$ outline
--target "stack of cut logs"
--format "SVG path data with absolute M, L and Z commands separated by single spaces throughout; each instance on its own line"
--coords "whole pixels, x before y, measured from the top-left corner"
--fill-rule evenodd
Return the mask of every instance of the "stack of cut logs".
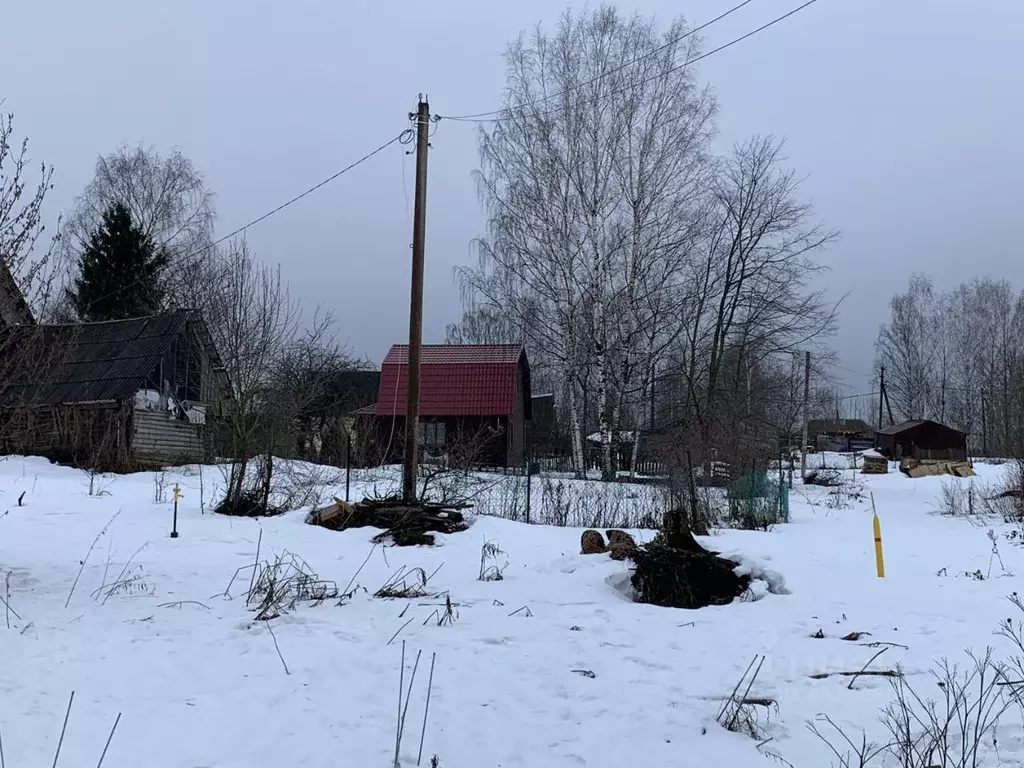
M 372 527 L 382 529 L 381 533 L 374 537 L 374 542 L 382 542 L 390 538 L 398 546 L 432 545 L 436 542 L 432 533 L 452 533 L 464 530 L 468 527 L 462 512 L 469 505 L 448 505 L 419 502 L 408 502 L 395 498 L 365 499 L 361 502 L 349 503 L 336 498 L 330 506 L 312 511 L 307 519 L 308 523 L 339 531 L 351 528 Z

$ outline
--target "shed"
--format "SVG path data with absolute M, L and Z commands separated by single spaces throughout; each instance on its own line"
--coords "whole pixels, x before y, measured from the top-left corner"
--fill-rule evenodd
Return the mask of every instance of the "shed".
M 932 420 L 918 419 L 908 421 L 878 430 L 876 434 L 876 450 L 887 458 L 894 460 L 909 458 L 926 461 L 933 460 L 966 461 L 968 458 L 966 433 Z
M 423 345 L 421 356 L 420 399 L 420 440 L 424 458 L 437 459 L 459 453 L 461 460 L 478 466 L 497 467 L 521 466 L 525 458 L 526 426 L 532 415 L 530 370 L 525 349 L 520 345 Z M 408 363 L 408 345 L 393 345 L 382 363 L 376 404 L 355 411 L 355 416 L 373 420 L 379 454 L 386 463 L 399 460 L 402 453 L 401 441 L 405 427 Z
M 40 455 L 93 468 L 120 470 L 194 462 L 208 458 L 213 443 L 209 425 L 221 400 L 227 393 L 227 377 L 207 328 L 199 314 L 183 310 L 148 317 L 95 323 L 6 327 L 0 333 L 0 438 L 4 451 Z

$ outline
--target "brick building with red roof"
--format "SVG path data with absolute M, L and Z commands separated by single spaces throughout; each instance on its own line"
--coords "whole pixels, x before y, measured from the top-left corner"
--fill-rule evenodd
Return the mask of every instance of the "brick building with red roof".
M 458 452 L 478 466 L 499 467 L 520 466 L 524 461 L 527 426 L 531 418 L 530 370 L 525 350 L 521 345 L 423 345 L 421 356 L 420 401 L 420 436 L 424 458 L 435 459 Z M 393 345 L 382 363 L 376 404 L 359 409 L 355 416 L 373 420 L 371 430 L 378 447 L 368 449 L 368 457 L 391 463 L 401 460 L 404 438 L 408 368 L 408 345 Z

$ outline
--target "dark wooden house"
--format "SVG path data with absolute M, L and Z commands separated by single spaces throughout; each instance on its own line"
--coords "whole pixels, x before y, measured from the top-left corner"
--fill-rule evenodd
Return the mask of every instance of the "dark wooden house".
M 524 348 L 519 345 L 423 345 L 421 359 L 420 428 L 419 439 L 424 460 L 452 459 L 481 467 L 518 467 L 524 463 L 528 425 L 532 416 L 530 369 Z M 369 460 L 391 463 L 401 461 L 405 426 L 408 361 L 407 345 L 394 345 L 382 363 L 376 404 L 356 410 L 355 414 L 365 425 L 362 430 L 373 434 L 375 447 L 368 451 Z
M 197 313 L 178 311 L 149 317 L 87 324 L 7 326 L 0 331 L 0 443 L 6 452 L 40 455 L 82 466 L 115 470 L 196 462 L 209 458 L 212 447 L 212 426 L 218 406 L 227 392 L 227 379 L 205 323 Z
M 965 433 L 935 421 L 922 419 L 908 421 L 878 430 L 876 434 L 876 449 L 885 457 L 894 460 L 905 458 L 912 458 L 920 460 L 947 460 L 964 461 L 968 460 L 967 437 Z

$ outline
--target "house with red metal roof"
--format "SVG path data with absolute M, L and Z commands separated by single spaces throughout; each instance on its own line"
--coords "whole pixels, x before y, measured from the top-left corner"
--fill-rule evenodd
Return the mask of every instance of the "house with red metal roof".
M 496 467 L 520 466 L 524 462 L 527 426 L 531 418 L 530 369 L 525 350 L 521 345 L 423 345 L 421 355 L 420 392 L 420 436 L 422 455 L 429 460 L 458 455 L 458 459 L 477 466 Z M 389 463 L 400 461 L 403 452 L 408 374 L 408 345 L 393 345 L 382 363 L 376 404 L 355 411 L 355 416 L 372 421 L 370 432 L 378 446 L 367 451 L 368 458 Z

